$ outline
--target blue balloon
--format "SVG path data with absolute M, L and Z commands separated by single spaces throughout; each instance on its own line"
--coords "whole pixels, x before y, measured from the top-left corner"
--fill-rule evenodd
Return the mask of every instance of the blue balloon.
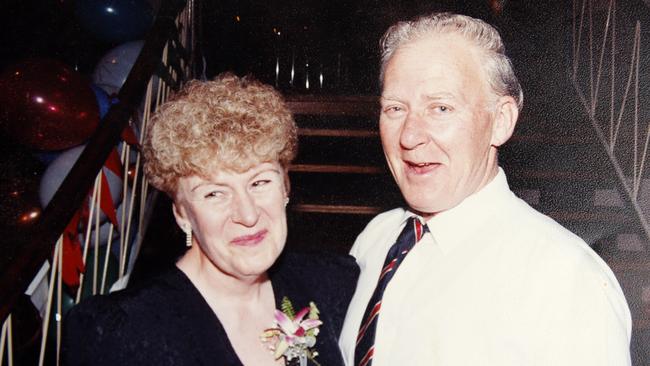
M 96 98 L 99 108 L 99 113 L 101 120 L 105 116 L 116 98 L 109 97 L 108 93 L 98 86 L 92 83 L 91 88 L 95 94 Z
M 39 151 L 37 150 L 32 152 L 32 155 L 45 165 L 48 165 L 56 159 L 61 153 L 61 151 Z
M 110 42 L 120 43 L 142 38 L 147 33 L 153 22 L 153 10 L 150 4 L 144 0 L 80 0 L 75 2 L 76 6 L 75 13 L 82 26 L 100 39 Z

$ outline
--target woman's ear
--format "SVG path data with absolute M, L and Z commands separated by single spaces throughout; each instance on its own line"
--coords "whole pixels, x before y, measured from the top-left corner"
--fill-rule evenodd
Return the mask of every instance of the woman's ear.
M 498 98 L 494 113 L 494 119 L 492 129 L 492 134 L 491 145 L 495 147 L 499 147 L 509 140 L 513 133 L 518 118 L 519 110 L 516 102 L 512 96 L 503 96 Z
M 172 205 L 172 211 L 178 226 L 182 229 L 181 230 L 185 231 L 189 228 L 191 228 L 191 224 L 189 221 L 186 210 L 185 209 L 182 205 L 174 201 Z

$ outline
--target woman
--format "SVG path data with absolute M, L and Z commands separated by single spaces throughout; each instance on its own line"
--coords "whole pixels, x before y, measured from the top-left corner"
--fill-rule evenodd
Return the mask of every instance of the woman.
M 268 332 L 264 343 L 259 337 L 270 328 L 280 329 L 275 323 L 279 321 L 285 331 L 316 335 L 316 344 L 303 354 L 313 358 L 323 366 L 343 365 L 336 343 L 358 273 L 353 258 L 305 258 L 287 253 L 278 259 L 284 247 L 287 231 L 285 208 L 289 200 L 288 166 L 296 153 L 296 126 L 280 95 L 270 87 L 249 79 L 224 74 L 209 82 L 191 81 L 154 115 L 144 145 L 145 173 L 153 186 L 169 195 L 173 202 L 173 213 L 179 227 L 185 232 L 189 248 L 176 264 L 176 268 L 152 280 L 145 286 L 91 299 L 72 309 L 66 320 L 63 359 L 67 365 L 285 365 L 283 336 L 279 330 Z M 304 316 L 303 329 L 288 329 L 284 316 L 276 313 L 285 297 L 291 300 L 296 312 L 313 301 L 320 311 L 320 319 L 316 321 L 316 310 Z M 281 348 L 274 354 L 269 348 Z

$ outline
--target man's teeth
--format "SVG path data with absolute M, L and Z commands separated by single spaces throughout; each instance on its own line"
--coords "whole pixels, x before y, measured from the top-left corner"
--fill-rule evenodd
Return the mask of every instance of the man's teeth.
M 410 165 L 417 167 L 423 167 L 431 165 L 433 165 L 433 163 L 410 163 Z

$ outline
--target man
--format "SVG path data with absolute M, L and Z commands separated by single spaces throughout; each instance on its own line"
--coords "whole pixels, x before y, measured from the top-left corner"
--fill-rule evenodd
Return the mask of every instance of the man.
M 408 205 L 376 216 L 358 237 L 350 253 L 356 257 L 362 272 L 346 318 L 340 344 L 347 365 L 521 366 L 526 365 L 630 365 L 631 316 L 622 291 L 610 268 L 580 239 L 518 198 L 509 190 L 505 174 L 497 164 L 497 151 L 512 135 L 524 97 L 497 31 L 485 22 L 465 16 L 443 13 L 393 25 L 382 39 L 380 136 L 388 165 Z

